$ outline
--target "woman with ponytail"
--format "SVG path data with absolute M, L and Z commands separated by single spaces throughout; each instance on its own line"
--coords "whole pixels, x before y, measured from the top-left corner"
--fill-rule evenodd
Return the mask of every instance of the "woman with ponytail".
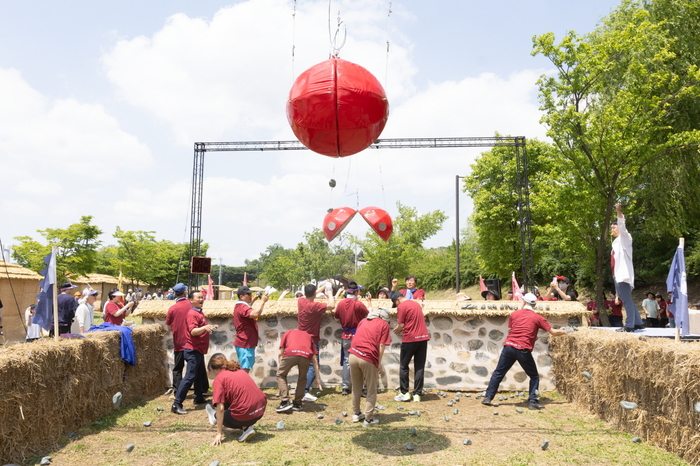
M 252 426 L 260 420 L 264 414 L 267 404 L 266 396 L 246 372 L 241 370 L 238 362 L 230 361 L 221 353 L 216 353 L 210 359 L 207 367 L 214 377 L 212 406 L 207 404 L 206 408 L 210 423 L 217 426 L 217 435 L 211 445 L 220 445 L 223 438 L 223 426 L 234 429 L 242 429 L 243 433 L 237 440 L 242 443 L 256 434 Z

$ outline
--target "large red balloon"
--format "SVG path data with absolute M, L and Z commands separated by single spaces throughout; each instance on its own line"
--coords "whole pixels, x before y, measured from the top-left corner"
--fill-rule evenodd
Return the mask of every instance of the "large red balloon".
M 361 215 L 365 220 L 385 242 L 389 240 L 393 232 L 393 223 L 390 216 L 385 210 L 375 207 L 366 207 L 359 211 Z
M 287 117 L 294 133 L 301 142 L 312 151 L 331 157 L 343 157 L 355 154 L 369 147 L 380 135 L 387 121 L 388 115 L 388 102 L 383 88 L 377 79 L 366 69 L 356 64 L 337 58 L 332 58 L 308 69 L 299 76 L 292 87 L 287 104 Z

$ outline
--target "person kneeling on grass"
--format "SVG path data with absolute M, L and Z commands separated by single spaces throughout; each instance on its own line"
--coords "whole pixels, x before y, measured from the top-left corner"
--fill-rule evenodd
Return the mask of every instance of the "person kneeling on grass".
M 315 373 L 319 375 L 316 379 L 318 389 L 322 389 L 317 356 L 318 350 L 313 341 L 312 335 L 302 330 L 293 329 L 283 333 L 279 348 L 279 360 L 277 374 L 277 379 L 281 404 L 276 409 L 277 413 L 292 410 L 301 411 L 305 391 L 307 374 L 310 364 L 313 364 Z M 297 365 L 298 368 L 298 378 L 294 401 L 290 404 L 287 377 L 290 370 Z
M 267 404 L 267 398 L 247 372 L 241 370 L 238 362 L 230 361 L 221 353 L 215 353 L 209 361 L 207 368 L 215 377 L 213 384 L 213 397 L 212 404 L 217 408 L 215 409 L 210 405 L 205 406 L 211 424 L 217 426 L 217 434 L 211 445 L 220 445 L 223 438 L 223 426 L 234 429 L 242 429 L 243 433 L 237 440 L 242 443 L 256 434 L 252 426 L 260 420 L 265 412 Z
M 553 329 L 546 319 L 532 310 L 538 300 L 533 293 L 526 293 L 523 298 L 525 304 L 523 308 L 512 313 L 509 318 L 508 325 L 510 330 L 503 347 L 498 364 L 492 375 L 487 389 L 481 404 L 490 406 L 501 382 L 512 366 L 517 361 L 530 379 L 529 388 L 529 410 L 539 410 L 545 407 L 539 403 L 538 397 L 539 376 L 536 364 L 531 353 L 540 328 L 546 331 L 553 336 L 562 336 L 568 333 L 566 329 Z

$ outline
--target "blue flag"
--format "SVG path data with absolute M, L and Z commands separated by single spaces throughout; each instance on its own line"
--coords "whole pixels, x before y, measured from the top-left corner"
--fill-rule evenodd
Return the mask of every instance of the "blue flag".
M 53 299 L 56 281 L 56 258 L 53 251 L 43 259 L 46 266 L 40 273 L 45 277 L 39 284 L 41 290 L 37 296 L 38 302 L 36 307 L 36 311 L 32 319 L 32 324 L 37 324 L 48 331 L 53 325 Z
M 687 289 L 686 272 L 684 256 L 684 248 L 682 244 L 677 247 L 666 282 L 668 292 L 672 292 L 672 302 L 670 309 L 674 315 L 677 327 L 680 329 L 680 335 L 685 336 L 690 332 L 689 325 L 688 300 Z

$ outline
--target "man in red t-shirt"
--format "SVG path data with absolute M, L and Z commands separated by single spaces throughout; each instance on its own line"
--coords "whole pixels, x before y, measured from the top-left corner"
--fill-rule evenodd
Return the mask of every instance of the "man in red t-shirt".
M 340 301 L 337 305 L 334 316 L 340 323 L 343 331 L 342 336 L 341 364 L 343 368 L 342 371 L 342 390 L 341 395 L 345 396 L 349 394 L 351 385 L 350 376 L 350 368 L 347 358 L 347 353 L 350 348 L 358 323 L 368 315 L 369 311 L 365 305 L 360 301 L 358 296 L 362 288 L 357 282 L 352 281 L 348 283 L 346 298 Z M 368 296 L 370 308 L 371 306 L 371 295 Z
M 539 329 L 543 329 L 553 336 L 562 336 L 568 333 L 563 329 L 553 329 L 545 318 L 534 312 L 533 308 L 537 301 L 536 295 L 527 292 L 523 298 L 525 304 L 523 308 L 512 313 L 509 318 L 508 324 L 510 331 L 506 339 L 496 368 L 492 374 L 489 384 L 481 404 L 490 406 L 501 382 L 513 364 L 517 361 L 530 379 L 529 388 L 529 410 L 539 410 L 545 407 L 538 402 L 539 375 L 536 364 L 531 354 Z
M 392 331 L 398 335 L 402 335 L 402 340 L 400 352 L 400 393 L 395 397 L 395 401 L 411 401 L 420 402 L 424 381 L 424 368 L 427 355 L 427 343 L 430 339 L 421 305 L 415 301 L 408 299 L 398 292 L 392 292 L 390 297 L 393 303 L 393 307 L 397 307 L 397 316 L 398 326 Z M 414 384 L 413 397 L 409 392 L 409 365 L 414 358 Z
M 349 350 L 349 363 L 352 376 L 352 382 L 353 422 L 358 422 L 364 418 L 364 426 L 370 426 L 378 423 L 378 419 L 373 418 L 377 395 L 377 382 L 382 370 L 381 360 L 386 346 L 391 344 L 389 323 L 390 315 L 388 309 L 380 308 L 369 313 L 366 318 L 359 322 L 354 338 L 351 340 L 352 344 Z M 360 411 L 361 393 L 364 384 L 367 391 L 364 413 Z
M 299 387 L 305 386 L 308 368 L 312 362 L 315 367 L 315 371 L 318 372 L 318 359 L 314 356 L 318 354 L 318 348 L 314 343 L 311 335 L 305 331 L 294 329 L 284 333 L 281 340 L 279 348 L 279 363 L 277 373 L 277 379 L 281 404 L 276 410 L 278 412 L 284 412 L 289 410 L 300 411 L 302 408 L 302 402 L 304 394 Z M 298 375 L 297 388 L 293 405 L 289 400 L 289 393 L 287 381 L 287 376 L 290 370 L 298 365 Z M 320 376 L 317 380 L 319 389 L 321 389 Z
M 252 297 L 253 292 L 245 285 L 238 288 L 237 292 L 238 298 L 235 304 L 233 315 L 234 324 L 236 329 L 236 337 L 234 343 L 240 366 L 244 371 L 248 372 L 252 369 L 255 359 L 255 349 L 259 340 L 257 320 L 261 315 L 265 304 L 270 297 L 266 294 L 261 298 L 261 304 L 257 310 L 250 307 L 257 298 Z
M 172 288 L 176 297 L 175 304 L 168 309 L 166 316 L 166 325 L 169 325 L 173 336 L 174 365 L 172 369 L 172 386 L 174 390 L 177 390 L 182 379 L 182 374 L 185 362 L 184 355 L 184 346 L 186 342 L 186 336 L 187 332 L 186 323 L 186 318 L 191 306 L 191 304 L 187 298 L 187 286 L 182 283 L 178 283 Z
M 309 333 L 312 337 L 315 346 L 318 352 L 320 337 L 320 328 L 322 319 L 326 311 L 335 309 L 335 299 L 333 293 L 332 284 L 327 279 L 326 283 L 325 294 L 327 298 L 327 302 L 315 302 L 317 286 L 313 284 L 309 284 L 304 287 L 304 297 L 298 298 L 298 329 Z M 308 370 L 305 390 L 304 401 L 316 401 L 316 397 L 308 393 L 311 386 L 315 379 L 316 375 L 314 365 L 310 365 Z M 296 390 L 299 390 L 299 385 Z M 318 360 L 318 353 L 316 357 Z
M 175 400 L 171 408 L 172 412 L 176 414 L 187 414 L 182 405 L 190 388 L 194 383 L 195 404 L 201 404 L 206 402 L 204 395 L 205 389 L 203 381 L 206 377 L 206 367 L 204 361 L 204 356 L 208 351 L 210 333 L 219 326 L 208 324 L 202 310 L 204 299 L 201 291 L 190 291 L 189 296 L 191 306 L 186 318 L 186 338 L 184 346 L 184 357 L 187 363 L 187 371 L 176 392 Z

